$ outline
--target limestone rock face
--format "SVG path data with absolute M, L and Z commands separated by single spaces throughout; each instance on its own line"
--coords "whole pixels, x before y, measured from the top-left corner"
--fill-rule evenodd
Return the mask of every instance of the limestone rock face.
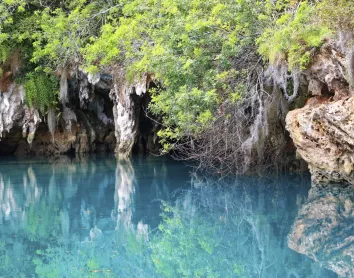
M 118 67 L 110 70 L 112 74 L 102 73 L 91 75 L 80 71 L 79 80 L 79 87 L 80 107 L 94 111 L 98 118 L 104 123 L 114 125 L 116 144 L 115 153 L 121 157 L 127 157 L 131 154 L 133 147 L 137 142 L 139 138 L 139 126 L 141 111 L 141 105 L 148 89 L 150 81 L 150 76 L 146 74 L 136 78 L 132 83 L 127 80 L 123 69 Z M 113 119 L 108 118 L 104 112 L 104 104 L 99 101 L 95 96 L 95 91 L 109 92 L 109 97 L 113 104 Z M 148 149 L 152 149 L 151 144 L 146 143 Z
M 137 78 L 133 84 L 128 82 L 122 78 L 123 74 L 120 70 L 117 70 L 114 84 L 110 93 L 110 97 L 114 104 L 113 108 L 115 131 L 116 141 L 117 143 L 115 152 L 121 157 L 126 157 L 130 155 L 137 138 L 140 110 L 140 99 L 147 91 L 149 83 L 149 76 L 145 74 L 139 78 Z
M 25 93 L 23 87 L 18 85 L 13 84 L 8 87 L 8 90 L 5 92 L 0 92 L 0 138 L 6 135 L 6 133 L 9 133 L 12 128 L 17 127 L 23 128 L 22 129 L 23 136 L 27 138 L 28 143 L 31 144 L 33 140 L 36 130 L 38 126 L 41 121 L 41 119 L 37 110 L 27 107 L 24 103 L 24 97 Z
M 353 233 L 354 227 L 354 189 L 352 185 L 348 187 L 332 184 L 324 187 L 316 185 L 311 189 L 308 202 L 301 208 L 294 224 L 288 237 L 288 246 L 297 252 L 308 256 L 319 263 L 324 267 L 330 269 L 343 277 L 354 277 L 354 237 Z
M 124 72 L 119 69 L 109 73 L 88 74 L 83 71 L 67 72 L 61 80 L 61 104 L 57 107 L 53 107 L 45 114 L 41 114 L 35 109 L 27 107 L 24 102 L 26 92 L 22 86 L 9 82 L 5 92 L 0 92 L 0 148 L 0 153 L 27 155 L 31 154 L 40 155 L 53 155 L 66 153 L 115 152 L 122 157 L 126 157 L 130 155 L 135 144 L 139 150 L 145 152 L 155 150 L 157 145 L 156 134 L 159 128 L 152 125 L 149 119 L 140 114 L 142 106 L 147 107 L 150 99 L 146 93 L 150 82 L 150 77 L 146 74 L 142 75 L 133 82 L 128 82 L 125 77 Z
M 346 73 L 347 63 L 346 54 L 338 47 L 334 41 L 331 41 L 323 46 L 319 51 L 312 59 L 310 66 L 303 72 L 309 82 L 309 91 L 314 95 L 322 95 L 330 92 L 334 95 L 333 99 L 336 100 L 349 95 L 350 93 Z
M 286 127 L 297 149 L 297 153 L 308 163 L 312 176 L 312 181 L 315 183 L 347 181 L 354 184 L 354 98 L 350 89 L 349 83 L 346 79 L 346 63 L 345 54 L 341 53 L 334 43 L 327 43 L 314 58 L 313 62 L 304 74 L 309 82 L 309 91 L 314 97 L 309 99 L 305 107 L 295 110 L 289 112 L 286 118 Z
M 328 42 L 315 56 L 312 63 L 307 70 L 303 72 L 308 82 L 308 90 L 313 97 L 309 99 L 304 107 L 287 113 L 286 126 L 297 150 L 297 154 L 307 162 L 312 176 L 312 185 L 307 203 L 300 210 L 297 218 L 288 237 L 288 244 L 290 248 L 313 259 L 325 267 L 332 270 L 342 277 L 354 277 L 354 139 L 354 95 L 348 79 L 351 65 L 349 65 L 347 53 L 333 42 Z
M 306 106 L 303 108 L 289 112 L 286 119 L 287 123 L 287 128 L 289 131 L 299 154 L 309 165 L 313 176 L 313 182 L 339 181 L 343 180 L 354 183 L 354 101 L 354 97 L 350 97 L 338 101 L 323 103 L 316 106 Z
M 113 125 L 104 125 L 96 118 L 91 115 L 87 115 L 76 110 L 77 115 L 72 111 L 70 112 L 77 116 L 69 121 L 70 124 L 61 117 L 53 135 L 50 131 L 49 131 L 45 123 L 41 123 L 38 127 L 33 141 L 31 145 L 22 139 L 19 140 L 15 153 L 17 155 L 53 156 L 68 153 L 73 153 L 82 154 L 95 152 L 100 153 L 113 152 L 115 148 L 115 139 L 112 140 L 113 129 Z
M 87 105 L 83 109 L 79 106 L 75 108 L 75 101 L 71 100 L 63 104 L 61 108 L 52 108 L 47 115 L 41 115 L 36 109 L 30 108 L 24 103 L 25 91 L 22 86 L 13 83 L 9 85 L 6 92 L 0 92 L 0 153 L 22 155 L 41 155 L 48 156 L 69 153 L 110 152 L 114 151 L 115 145 L 113 120 L 108 117 L 105 113 L 104 100 L 102 96 L 94 94 L 91 87 L 87 87 L 88 93 L 93 97 L 90 103 L 88 99 L 84 99 Z M 81 104 L 83 100 L 80 94 L 77 94 L 77 103 Z M 81 83 L 78 91 L 84 87 Z M 88 81 L 83 83 L 87 85 Z

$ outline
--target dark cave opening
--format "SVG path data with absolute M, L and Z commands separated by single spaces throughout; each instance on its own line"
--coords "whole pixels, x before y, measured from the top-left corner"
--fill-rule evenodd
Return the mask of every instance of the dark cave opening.
M 150 153 L 153 154 L 158 154 L 160 149 L 160 145 L 159 145 L 157 137 L 157 133 L 160 128 L 159 120 L 149 111 L 148 107 L 151 101 L 151 95 L 149 94 L 149 90 L 157 87 L 155 83 L 151 82 L 149 87 L 148 92 L 141 97 L 135 102 L 138 107 L 139 116 L 138 125 L 138 133 L 136 141 L 133 148 L 133 153 L 146 154 Z
M 10 131 L 3 134 L 3 136 L 0 141 L 0 156 L 9 156 L 14 155 L 20 143 L 29 145 L 28 144 L 25 138 L 23 138 L 22 131 L 22 129 L 18 127 L 13 127 Z

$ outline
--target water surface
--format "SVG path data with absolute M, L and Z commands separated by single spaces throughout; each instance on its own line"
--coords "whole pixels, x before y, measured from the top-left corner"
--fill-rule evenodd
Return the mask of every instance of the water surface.
M 28 160 L 0 159 L 0 277 L 218 277 L 322 277 L 338 277 L 310 259 L 287 248 L 287 236 L 301 206 L 305 203 L 310 185 L 309 177 L 295 176 L 242 177 L 228 182 L 221 182 L 190 174 L 191 169 L 182 163 L 159 157 L 135 157 L 130 161 L 118 161 L 113 157 L 96 157 L 71 159 L 66 157 L 50 160 Z

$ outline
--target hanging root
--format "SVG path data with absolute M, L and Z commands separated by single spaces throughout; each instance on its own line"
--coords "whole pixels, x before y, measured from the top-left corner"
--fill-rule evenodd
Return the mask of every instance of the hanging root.
M 299 94 L 300 82 L 300 71 L 299 67 L 293 68 L 290 74 L 289 73 L 288 65 L 284 61 L 279 61 L 274 65 L 270 65 L 267 70 L 265 74 L 269 81 L 273 81 L 273 86 L 276 90 L 276 88 L 281 88 L 285 99 L 291 104 Z M 288 82 L 290 79 L 293 83 L 293 91 L 291 95 L 289 95 L 288 90 Z
M 269 68 L 266 74 L 256 49 L 246 49 L 242 56 L 236 58 L 233 65 L 236 70 L 246 73 L 227 82 L 236 86 L 241 85 L 247 89 L 242 93 L 241 99 L 235 102 L 228 99 L 221 104 L 214 115 L 215 119 L 209 127 L 197 136 L 189 137 L 175 145 L 174 156 L 179 159 L 196 161 L 198 169 L 223 176 L 231 175 L 239 173 L 262 171 L 269 167 L 282 167 L 286 162 L 286 157 L 282 157 L 286 144 L 286 138 L 283 132 L 286 110 L 287 102 L 292 102 L 298 94 L 300 74 L 298 70 L 294 71 L 290 77 L 294 80 L 294 92 L 291 96 L 287 92 L 287 85 L 289 77 L 287 65 L 282 64 Z M 273 84 L 277 84 L 272 93 Z M 284 96 L 279 91 L 283 92 Z
M 252 155 L 252 152 L 256 151 L 257 155 L 257 162 L 260 163 L 263 159 L 265 140 L 269 133 L 268 122 L 268 106 L 270 103 L 270 97 L 264 92 L 263 88 L 263 84 L 261 80 L 259 82 L 261 90 L 257 90 L 257 88 L 251 91 L 251 107 L 254 112 L 253 119 L 254 117 L 254 122 L 250 124 L 249 131 L 249 135 L 247 139 L 242 143 L 241 148 L 243 152 L 244 161 L 243 172 L 248 171 L 253 161 L 254 155 Z
M 221 105 L 219 111 L 223 111 L 217 117 L 210 127 L 206 130 L 197 138 L 190 139 L 178 145 L 175 155 L 177 158 L 197 161 L 199 169 L 225 176 L 231 174 L 248 172 L 250 170 L 255 171 L 267 166 L 274 150 L 268 147 L 269 136 L 270 132 L 268 123 L 269 119 L 269 110 L 273 108 L 274 103 L 271 96 L 264 90 L 263 85 L 264 76 L 262 67 L 258 67 L 257 70 L 252 71 L 247 81 L 249 90 L 243 94 L 242 99 L 235 103 L 227 101 Z

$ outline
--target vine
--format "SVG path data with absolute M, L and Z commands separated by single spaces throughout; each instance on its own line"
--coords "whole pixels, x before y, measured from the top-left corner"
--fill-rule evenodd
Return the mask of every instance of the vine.
M 57 78 L 43 73 L 36 73 L 32 72 L 27 74 L 24 83 L 24 87 L 26 92 L 25 103 L 31 107 L 37 108 L 43 114 L 47 113 L 50 108 L 56 106 L 58 102 L 58 93 L 59 87 Z

